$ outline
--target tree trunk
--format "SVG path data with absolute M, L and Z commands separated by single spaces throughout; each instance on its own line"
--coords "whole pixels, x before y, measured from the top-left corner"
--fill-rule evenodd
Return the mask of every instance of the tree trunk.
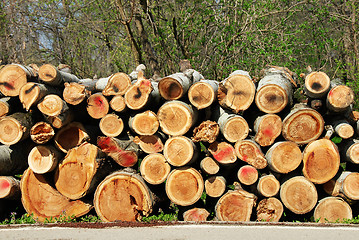
M 135 137 L 133 141 L 137 144 L 138 144 L 142 151 L 148 154 L 154 153 L 158 153 L 163 151 L 164 143 L 166 139 L 164 136 L 164 134 L 154 134 L 156 135 L 142 136 Z
M 51 126 L 51 125 L 45 122 L 37 122 L 36 124 L 32 126 L 30 130 L 30 134 L 31 140 L 37 144 L 44 144 L 46 143 L 54 137 L 55 133 L 54 129 Z
M 306 178 L 302 176 L 297 176 L 292 178 L 291 178 L 282 184 L 280 191 L 280 197 L 282 202 L 288 209 L 296 214 L 304 214 L 310 212 L 315 206 L 317 202 L 318 198 L 317 191 L 313 183 Z
M 139 77 L 137 81 L 129 87 L 124 96 L 126 105 L 129 108 L 133 110 L 139 110 L 144 108 L 149 102 L 151 98 L 151 93 L 154 88 L 150 80 L 144 78 L 143 76 L 143 72 L 141 70 L 139 73 Z
M 190 78 L 183 73 L 176 73 L 169 76 L 167 76 L 161 79 L 158 85 L 160 95 L 165 99 L 168 100 L 177 100 L 183 97 L 187 92 L 190 87 L 193 83 Z
M 325 72 L 312 72 L 306 76 L 305 79 L 304 90 L 306 95 L 312 98 L 322 98 L 326 96 L 329 91 L 331 86 L 330 81 L 330 79 Z
M 141 175 L 149 184 L 156 185 L 163 183 L 167 178 L 171 170 L 171 167 L 164 156 L 161 154 L 157 153 L 153 153 L 146 156 L 142 161 L 140 165 L 140 171 Z
M 180 167 L 180 166 L 189 165 L 194 162 L 197 158 L 198 156 L 198 152 L 196 147 L 192 140 L 184 136 L 177 136 L 179 137 L 174 137 L 170 138 L 166 141 L 164 146 L 163 153 L 167 161 L 173 166 Z
M 220 221 L 250 221 L 250 217 L 252 213 L 252 210 L 255 205 L 256 201 L 256 196 L 243 190 L 236 190 L 234 191 L 230 191 L 228 192 L 220 198 L 215 207 L 216 218 Z
M 17 179 L 13 177 L 9 176 L 0 176 L 0 199 L 19 200 L 20 200 L 21 196 L 20 185 L 20 181 Z
M 37 74 L 35 70 L 30 67 L 24 66 L 17 64 L 9 64 L 11 65 L 7 65 L 1 69 L 0 74 L 0 92 L 6 96 L 18 96 L 21 88 L 23 86 L 27 83 L 27 81 L 35 80 L 37 78 Z
M 210 214 L 206 209 L 202 208 L 193 208 L 188 210 L 183 213 L 183 220 L 187 222 L 187 221 L 198 222 L 206 221 Z
M 142 216 L 148 216 L 152 211 L 154 203 L 154 197 L 140 175 L 132 172 L 128 169 L 115 172 L 105 178 L 97 187 L 94 197 L 94 206 L 97 214 L 103 222 L 124 221 L 133 221 L 140 220 Z
M 253 141 L 251 140 L 240 140 L 242 141 L 237 141 L 234 147 L 238 158 L 247 163 L 251 165 L 257 169 L 262 169 L 266 167 L 267 165 L 267 161 L 264 156 L 259 145 Z
M 41 146 L 35 146 L 30 152 L 28 156 L 28 163 L 29 167 L 33 172 L 38 174 L 42 174 L 53 171 L 57 166 L 59 161 L 61 160 L 62 155 L 58 150 L 51 146 L 43 146 L 39 145 Z
M 130 77 L 126 74 L 121 72 L 119 72 L 110 76 L 110 77 L 106 86 L 103 90 L 102 93 L 104 96 L 119 95 L 124 95 L 131 85 L 131 81 Z
M 326 197 L 318 202 L 318 204 L 315 209 L 314 212 L 314 219 L 315 221 L 320 223 L 337 222 L 337 221 L 341 222 L 347 219 L 352 219 L 353 217 L 352 210 L 349 204 L 342 199 L 343 198 L 335 197 Z
M 232 72 L 229 77 L 221 82 L 218 91 L 218 98 L 219 104 L 223 107 L 228 109 L 236 113 L 243 111 L 249 108 L 252 103 L 254 99 L 256 89 L 254 84 L 248 72 L 239 70 Z
M 280 182 L 276 179 L 274 175 L 270 174 L 268 175 L 263 175 L 259 178 L 257 186 L 257 190 L 260 195 L 264 197 L 273 197 L 278 194 L 278 193 L 280 189 Z
M 204 182 L 202 177 L 200 173 L 196 169 L 187 167 L 183 167 L 171 171 L 167 178 L 166 185 L 165 190 L 166 188 L 166 193 L 169 199 L 175 204 L 182 206 L 187 206 L 191 205 L 195 203 L 199 200 L 202 195 L 204 188 Z
M 110 104 L 111 109 L 115 111 L 116 112 L 122 112 L 126 109 L 126 105 L 124 97 L 120 95 L 116 95 L 111 99 Z
M 217 91 L 220 83 L 214 80 L 202 80 L 198 82 L 197 82 L 192 85 L 191 86 L 188 91 L 188 96 L 190 103 L 198 109 L 198 110 L 206 108 L 212 105 L 212 104 L 217 98 Z
M 86 214 L 91 210 L 92 206 L 83 202 L 79 200 L 73 201 L 62 195 L 47 182 L 43 175 L 33 173 L 31 169 L 27 169 L 24 173 L 22 177 L 20 186 L 22 195 L 22 203 L 24 207 L 28 214 L 33 214 L 33 218 L 39 220 L 37 221 L 43 222 L 47 219 L 58 217 L 79 217 Z
M 18 112 L 10 115 L 9 116 L 5 116 L 0 119 L 0 142 L 3 144 L 8 145 L 12 145 L 17 143 L 29 137 L 30 133 L 30 130 L 33 124 L 33 120 L 32 119 L 31 114 Z
M 251 185 L 255 183 L 258 179 L 258 172 L 256 168 L 250 165 L 244 165 L 238 170 L 237 175 L 239 182 L 245 185 Z
M 223 195 L 226 189 L 226 179 L 222 176 L 211 176 L 206 180 L 204 184 L 205 188 L 205 191 L 208 196 L 215 198 L 219 197 Z
M 232 145 L 226 142 L 214 142 L 209 146 L 208 150 L 216 161 L 223 165 L 226 165 L 231 164 L 236 162 L 237 158 L 235 151 L 235 150 Z
M 88 98 L 87 103 L 87 111 L 90 116 L 95 119 L 100 119 L 106 115 L 108 113 L 109 109 L 109 105 L 108 101 L 105 96 L 104 96 L 100 93 L 95 93 L 97 94 L 93 94 Z
M 137 114 L 132 117 L 130 117 L 129 122 L 129 126 L 131 130 L 140 135 L 152 135 L 156 133 L 159 127 L 159 122 L 157 116 L 153 111 L 147 110 L 147 111 L 140 113 Z
M 269 168 L 277 173 L 281 173 L 285 174 L 290 172 L 294 170 L 299 166 L 302 161 L 302 153 L 300 149 L 296 143 L 289 141 L 283 142 L 278 142 L 271 146 L 267 152 L 265 156 L 267 160 Z
M 275 198 L 271 197 L 271 198 L 262 199 L 258 204 L 256 209 L 257 215 L 257 221 L 276 222 L 278 222 L 282 216 L 284 209 L 283 205 L 279 199 Z
M 69 110 L 69 108 L 66 103 L 62 98 L 57 95 L 49 94 L 51 95 L 46 95 L 43 99 L 37 106 L 38 108 L 44 115 L 49 116 L 57 116 Z
M 184 135 L 194 125 L 196 121 L 198 116 L 198 112 L 189 105 L 183 102 L 177 101 L 170 101 L 163 104 L 159 109 L 157 115 L 158 119 L 160 123 L 160 126 L 163 132 L 169 135 L 174 136 Z
M 340 158 L 339 152 L 337 146 L 331 141 L 327 139 L 322 139 L 311 142 L 307 145 L 303 152 L 303 173 L 305 177 L 314 183 L 318 184 L 322 184 L 328 181 L 334 177 L 339 170 Z
M 324 121 L 322 116 L 316 111 L 305 106 L 306 105 L 298 104 L 294 106 L 291 112 L 287 115 L 283 121 L 282 135 L 286 140 L 294 142 L 298 144 L 306 144 L 312 141 L 317 139 L 322 133 L 324 129 Z
M 254 123 L 254 130 L 256 133 L 254 140 L 261 146 L 263 147 L 272 145 L 277 137 L 281 134 L 282 128 L 282 122 L 281 118 L 277 115 L 273 114 L 267 114 L 257 118 Z
M 106 136 L 111 137 L 115 137 L 119 136 L 122 132 L 124 128 L 124 124 L 123 121 L 118 115 L 114 114 L 108 114 L 101 118 L 99 125 L 99 127 L 102 133 Z
M 201 170 L 205 173 L 209 175 L 213 175 L 218 173 L 220 169 L 220 167 L 217 161 L 210 157 L 205 157 L 205 158 L 201 160 L 200 165 Z
M 39 79 L 40 79 L 47 84 L 50 85 L 58 86 L 63 85 L 64 82 L 79 82 L 80 80 L 74 75 L 63 71 L 59 71 L 56 67 L 50 64 L 44 64 L 46 65 L 42 65 L 39 69 Z
M 59 130 L 56 134 L 54 140 L 55 144 L 59 149 L 65 153 L 66 153 L 72 148 L 77 146 L 81 144 L 89 139 L 89 136 L 86 131 L 84 127 L 81 123 L 77 122 L 72 122 Z
M 206 142 L 213 143 L 217 138 L 219 134 L 219 130 L 220 131 L 218 123 L 208 120 L 204 121 L 199 125 L 199 126 L 194 129 L 193 134 L 192 140 L 195 142 Z

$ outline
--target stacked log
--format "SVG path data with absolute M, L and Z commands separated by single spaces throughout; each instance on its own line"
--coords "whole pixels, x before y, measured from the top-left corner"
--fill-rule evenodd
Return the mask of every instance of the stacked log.
M 286 68 L 271 66 L 265 68 L 256 83 L 247 71 L 237 70 L 221 81 L 208 80 L 189 66 L 181 68 L 181 72 L 169 75 L 157 81 L 145 77 L 143 64 L 130 74 L 118 73 L 99 79 L 80 79 L 64 68 L 46 64 L 37 70 L 13 63 L 0 69 L 0 91 L 5 97 L 0 100 L 0 198 L 17 201 L 21 198 L 23 208 L 40 221 L 61 216 L 77 217 L 87 214 L 93 207 L 102 221 L 139 221 L 160 209 L 178 207 L 185 221 L 203 221 L 215 219 L 221 221 L 292 221 L 310 215 L 320 222 L 341 220 L 353 217 L 353 202 L 359 200 L 359 168 L 358 118 L 351 108 L 354 98 L 353 91 L 338 79 L 332 80 L 323 72 L 311 72 L 305 75 L 303 87 L 308 100 L 300 102 L 293 97 L 293 91 L 300 87 L 295 74 Z M 22 174 L 21 183 L 18 177 Z

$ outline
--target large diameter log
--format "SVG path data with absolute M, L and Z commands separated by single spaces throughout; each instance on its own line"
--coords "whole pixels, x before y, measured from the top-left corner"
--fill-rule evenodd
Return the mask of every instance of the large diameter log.
M 223 165 L 235 163 L 237 159 L 236 153 L 235 150 L 232 145 L 226 142 L 214 142 L 209 146 L 208 150 L 216 161 Z
M 250 217 L 252 213 L 252 210 L 255 205 L 256 201 L 256 196 L 250 193 L 243 190 L 237 190 L 235 191 L 230 191 L 223 195 L 218 201 L 215 207 L 216 218 L 217 217 L 219 221 L 250 221 Z
M 319 184 L 325 183 L 331 179 L 335 176 L 339 169 L 340 161 L 340 157 L 338 149 L 336 145 L 331 141 L 327 139 L 321 139 L 312 142 L 307 145 L 303 152 L 303 173 L 305 177 L 314 183 Z
M 244 165 L 238 170 L 237 175 L 239 182 L 245 185 L 251 185 L 255 183 L 258 179 L 258 172 L 256 168 L 250 165 Z
M 276 179 L 274 175 L 270 174 L 268 175 L 264 175 L 259 178 L 257 186 L 257 190 L 259 194 L 265 197 L 272 197 L 278 194 L 278 193 L 280 189 L 280 182 Z
M 334 112 L 343 112 L 347 110 L 354 101 L 354 94 L 353 90 L 349 87 L 344 85 L 337 85 L 330 90 L 327 96 L 327 99 L 326 104 L 328 109 Z
M 140 77 L 134 84 L 132 84 L 126 92 L 125 97 L 124 95 L 126 106 L 129 108 L 133 110 L 139 110 L 145 107 L 148 103 L 151 97 L 151 93 L 154 88 L 150 80 L 143 78 L 145 77 Z
M 108 114 L 101 118 L 99 125 L 101 132 L 105 135 L 109 137 L 115 137 L 119 136 L 122 132 L 124 128 L 124 124 L 123 121 L 118 115 L 114 114 Z
M 205 157 L 205 158 L 201 160 L 200 165 L 201 170 L 205 173 L 209 175 L 213 175 L 218 173 L 220 169 L 219 163 L 212 158 L 210 157 Z
M 121 72 L 119 72 L 110 76 L 106 86 L 102 92 L 102 93 L 105 96 L 116 95 L 124 95 L 131 85 L 131 81 L 130 77 L 126 74 Z
M 291 211 L 297 214 L 304 214 L 310 212 L 315 206 L 317 202 L 318 198 L 317 191 L 313 183 L 306 178 L 302 176 L 297 176 L 292 178 L 291 178 L 282 184 L 280 191 L 280 198 L 283 204 Z
M 195 142 L 206 142 L 213 143 L 217 138 L 219 134 L 219 130 L 220 131 L 218 123 L 209 120 L 205 120 L 207 121 L 204 121 L 197 127 L 193 130 L 193 135 L 192 140 Z
M 71 149 L 60 163 L 55 173 L 54 180 L 56 188 L 61 194 L 73 200 L 78 199 L 95 190 L 97 184 L 106 173 L 105 168 L 101 168 L 104 164 L 105 159 L 103 154 L 98 147 L 89 143 L 84 143 L 79 146 Z
M 215 120 L 218 122 L 220 129 L 221 133 L 222 133 L 226 140 L 232 143 L 235 143 L 236 141 L 245 139 L 248 135 L 249 131 L 249 127 L 247 121 L 241 116 L 236 114 L 232 114 L 227 112 L 222 109 L 219 110 L 219 114 L 220 116 Z
M 79 79 L 74 75 L 63 71 L 59 71 L 56 67 L 50 64 L 43 64 L 39 69 L 39 78 L 44 82 L 49 85 L 54 85 L 58 86 L 63 84 L 63 82 L 79 82 Z
M 202 208 L 193 208 L 188 210 L 183 213 L 183 220 L 186 221 L 201 222 L 206 221 L 210 214 L 206 209 Z
M 276 198 L 270 197 L 272 198 L 267 198 L 263 199 L 258 203 L 256 211 L 257 213 L 257 221 L 278 222 L 282 216 L 284 209 L 283 205 L 280 200 Z
M 322 72 L 312 72 L 306 76 L 305 79 L 304 90 L 306 95 L 312 98 L 321 98 L 325 97 L 329 90 L 331 85 L 330 80 L 326 73 Z
M 183 135 L 188 132 L 189 129 L 193 126 L 197 119 L 198 112 L 189 105 L 183 102 L 177 101 L 170 101 L 163 104 L 159 109 L 157 115 L 162 131 L 167 134 L 172 136 L 176 136 Z
M 196 147 L 192 141 L 192 140 L 184 136 L 176 136 L 178 137 L 173 137 L 168 139 L 165 143 L 163 151 L 163 153 L 167 161 L 173 166 L 179 167 L 180 166 L 188 165 L 192 163 L 196 160 L 198 156 L 198 152 Z
M 0 119 L 0 142 L 3 144 L 8 145 L 12 145 L 27 138 L 30 134 L 30 130 L 33 124 L 33 121 L 30 113 L 23 113 L 19 112 L 9 115 L 10 116 L 5 116 Z
M 37 106 L 38 108 L 44 115 L 49 116 L 57 116 L 69 110 L 69 109 L 65 101 L 60 97 L 58 95 L 50 94 L 51 95 L 46 95 L 43 99 Z
M 283 121 L 282 135 L 286 140 L 294 142 L 298 144 L 306 144 L 310 142 L 319 138 L 322 133 L 324 129 L 324 121 L 322 116 L 316 111 L 299 104 L 295 106 L 291 112 L 287 115 Z
M 54 129 L 51 126 L 51 125 L 45 122 L 38 122 L 30 128 L 30 137 L 32 141 L 38 144 L 44 144 L 46 143 L 54 137 L 55 133 Z
M 138 145 L 131 140 L 122 140 L 110 137 L 98 137 L 97 142 L 98 147 L 110 157 L 118 164 L 123 167 L 131 167 L 135 165 L 137 163 L 140 152 Z
M 114 173 L 106 177 L 97 187 L 94 197 L 94 205 L 96 212 L 103 222 L 122 221 L 133 221 L 140 220 L 142 216 L 148 216 L 152 211 L 154 203 L 153 195 L 145 183 L 140 175 L 122 170 Z
M 137 144 L 138 144 L 142 151 L 149 154 L 154 153 L 158 153 L 163 151 L 164 143 L 165 138 L 163 137 L 159 134 L 154 134 L 156 135 L 142 136 L 136 136 L 133 141 Z
M 26 84 L 28 80 L 36 79 L 37 75 L 37 74 L 35 70 L 34 70 L 30 67 L 23 66 L 18 64 L 10 64 L 12 65 L 7 65 L 0 70 L 0 92 L 6 96 L 18 96 L 20 91 L 21 87 Z
M 57 166 L 58 162 L 60 161 L 61 153 L 55 148 L 51 146 L 35 146 L 30 152 L 28 156 L 28 164 L 30 169 L 35 173 L 42 174 L 53 171 Z
M 149 183 L 153 185 L 157 185 L 163 183 L 167 178 L 171 170 L 171 166 L 168 163 L 165 157 L 161 154 L 157 153 L 147 155 L 141 162 L 140 167 L 140 172 L 142 177 Z
M 95 119 L 100 119 L 106 115 L 108 113 L 109 109 L 109 105 L 108 101 L 105 96 L 104 96 L 100 93 L 95 93 L 97 94 L 93 94 L 88 98 L 87 103 L 87 111 L 90 116 Z
M 257 169 L 262 169 L 266 167 L 267 165 L 267 160 L 266 160 L 262 151 L 259 145 L 255 142 L 251 140 L 239 140 L 241 141 L 237 141 L 234 147 L 237 157 L 243 161 L 253 166 Z
M 0 145 L 0 175 L 13 175 L 21 173 L 25 170 L 28 166 L 26 159 L 27 159 L 27 155 L 31 149 L 27 149 L 32 145 L 26 142 L 24 145 L 20 144 L 10 146 L 6 145 Z
M 282 142 L 278 142 L 271 146 L 267 152 L 265 156 L 267 160 L 269 168 L 277 173 L 281 173 L 285 174 L 290 172 L 294 170 L 299 166 L 302 161 L 302 153 L 300 149 L 296 143 L 289 141 Z
M 56 147 L 58 148 L 65 153 L 66 153 L 72 148 L 77 146 L 81 144 L 89 139 L 89 136 L 86 131 L 84 127 L 81 123 L 77 122 L 73 122 L 69 124 L 60 129 L 56 134 L 54 140 Z
M 249 108 L 252 103 L 254 99 L 255 93 L 255 86 L 248 72 L 239 70 L 232 72 L 229 77 L 221 82 L 218 91 L 218 98 L 219 104 L 223 107 L 228 109 L 236 113 L 243 111 Z
M 174 170 L 168 175 L 166 183 L 166 193 L 169 199 L 174 203 L 181 206 L 187 206 L 191 205 L 195 203 L 199 200 L 202 195 L 204 188 L 204 182 L 202 177 L 200 173 L 196 169 L 187 167 L 183 167 Z
M 1 199 L 20 200 L 21 193 L 20 188 L 20 181 L 17 179 L 13 177 L 9 176 L 0 176 L 0 197 Z
M 318 204 L 315 209 L 314 212 L 314 219 L 315 221 L 320 223 L 333 222 L 341 222 L 348 219 L 352 219 L 353 218 L 351 206 L 341 198 L 337 197 L 326 197 L 318 202 Z
M 116 112 L 122 112 L 126 109 L 126 105 L 124 97 L 120 95 L 116 95 L 111 99 L 110 104 L 111 109 L 115 111 Z
M 192 85 L 191 86 L 188 91 L 188 96 L 190 103 L 198 109 L 203 109 L 208 107 L 212 105 L 212 103 L 216 100 L 217 96 L 217 91 L 219 86 L 219 82 L 212 80 L 202 80 L 198 82 L 197 82 Z
M 226 179 L 222 176 L 212 176 L 207 179 L 206 179 L 204 184 L 205 188 L 205 191 L 208 196 L 215 198 L 219 197 L 223 195 L 226 189 Z
M 33 214 L 33 218 L 39 220 L 37 221 L 43 222 L 47 219 L 58 217 L 79 217 L 86 214 L 91 210 L 92 206 L 83 202 L 79 200 L 73 201 L 62 195 L 55 189 L 49 184 L 43 175 L 33 173 L 31 169 L 27 169 L 24 173 L 22 177 L 20 186 L 21 188 L 22 199 L 22 203 L 24 207 L 28 214 Z
M 267 114 L 257 118 L 254 123 L 254 130 L 256 133 L 254 140 L 261 146 L 268 146 L 272 145 L 277 137 L 281 134 L 282 128 L 282 122 L 281 118 L 277 115 L 273 114 Z
M 158 86 L 160 95 L 165 99 L 168 100 L 175 100 L 179 99 L 186 94 L 188 90 L 192 83 L 191 79 L 183 73 L 176 73 L 169 76 L 165 77 L 161 79 Z
M 159 122 L 157 116 L 153 111 L 147 110 L 147 111 L 140 113 L 139 113 L 135 115 L 129 119 L 129 124 L 128 124 L 131 130 L 140 135 L 152 135 L 156 133 L 159 127 Z

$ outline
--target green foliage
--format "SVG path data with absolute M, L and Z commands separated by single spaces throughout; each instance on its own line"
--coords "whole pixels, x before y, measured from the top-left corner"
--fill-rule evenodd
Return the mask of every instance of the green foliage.
M 21 218 L 16 218 L 17 213 L 16 212 L 12 212 L 9 219 L 5 219 L 4 221 L 0 223 L 1 225 L 16 224 L 33 224 L 38 222 L 33 218 L 33 215 L 25 214 L 20 217 Z
M 334 136 L 336 137 L 331 138 L 331 141 L 335 143 L 336 144 L 338 144 L 342 142 L 342 138 L 338 136 Z
M 144 217 L 140 220 L 144 222 L 159 221 L 177 221 L 178 219 L 177 214 L 179 213 L 165 213 L 162 211 L 160 211 L 158 215 L 152 215 L 148 217 Z

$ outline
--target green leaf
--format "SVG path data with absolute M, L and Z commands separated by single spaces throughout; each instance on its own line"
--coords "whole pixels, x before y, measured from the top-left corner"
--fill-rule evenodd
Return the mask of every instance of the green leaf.
M 331 141 L 337 144 L 340 144 L 338 143 L 342 142 L 342 138 L 338 136 L 336 136 L 332 138 Z

